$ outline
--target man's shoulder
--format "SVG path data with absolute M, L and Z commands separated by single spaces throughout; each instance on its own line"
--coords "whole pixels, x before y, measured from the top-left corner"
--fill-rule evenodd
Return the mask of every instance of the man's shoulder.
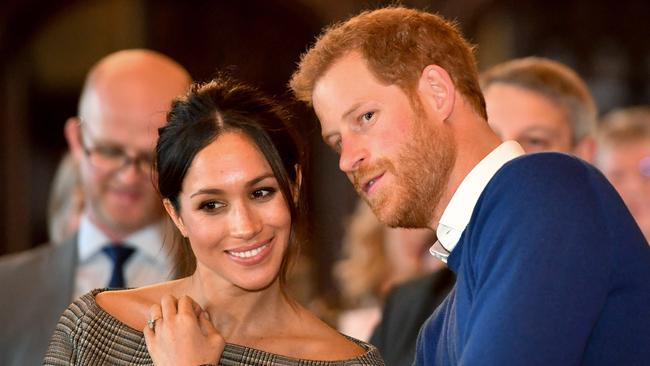
M 517 201 L 542 204 L 542 206 L 549 204 L 565 205 L 564 200 L 576 200 L 595 201 L 595 197 L 604 194 L 611 195 L 614 190 L 604 176 L 592 165 L 576 157 L 567 154 L 554 152 L 543 152 L 530 154 L 518 157 L 505 164 L 493 177 L 486 187 L 487 195 L 496 193 L 500 200 L 510 198 Z M 548 199 L 551 197 L 557 198 L 556 200 Z
M 59 245 L 47 244 L 22 252 L 5 256 L 0 259 L 0 286 L 17 301 L 21 298 L 42 298 L 46 295 L 64 298 L 63 303 L 68 303 L 70 299 L 77 259 L 76 241 L 72 240 Z
M 578 172 L 584 172 L 595 171 L 595 168 L 588 163 L 574 156 L 568 154 L 556 152 L 541 152 L 539 153 L 533 153 L 520 156 L 508 162 L 499 170 L 495 176 L 502 174 L 536 174 L 534 175 L 548 174 L 553 176 L 566 175 L 572 175 Z
M 4 332 L 0 332 L 0 354 L 4 353 L 5 359 L 0 356 L 0 360 L 20 360 L 12 364 L 34 364 L 33 360 L 37 359 L 41 360 L 61 313 L 69 304 L 71 300 L 76 247 L 75 241 L 59 245 L 47 244 L 22 252 L 0 258 L 0 286 L 3 292 L 3 299 L 0 303 L 0 318 Z M 38 332 L 29 332 L 28 329 L 38 329 Z
M 75 247 L 75 240 L 70 240 L 60 244 L 47 243 L 21 252 L 10 254 L 0 257 L 0 273 L 6 274 L 8 272 L 12 272 L 24 270 L 29 271 L 34 271 L 35 267 L 53 265 L 62 260 L 69 259 L 74 261 Z

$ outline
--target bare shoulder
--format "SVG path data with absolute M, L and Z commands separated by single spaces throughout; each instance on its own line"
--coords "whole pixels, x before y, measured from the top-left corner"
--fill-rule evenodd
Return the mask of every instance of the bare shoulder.
M 302 316 L 304 320 L 301 335 L 302 346 L 304 346 L 303 351 L 310 355 L 304 358 L 332 361 L 341 360 L 345 360 L 357 357 L 367 352 L 363 347 L 344 336 L 336 330 L 332 328 L 310 312 L 305 312 Z
M 95 296 L 95 300 L 98 306 L 116 319 L 134 329 L 139 330 L 143 329 L 149 316 L 149 311 L 152 305 L 160 302 L 161 297 L 172 290 L 174 282 L 165 282 L 163 283 L 134 289 L 120 290 L 109 290 L 100 292 Z

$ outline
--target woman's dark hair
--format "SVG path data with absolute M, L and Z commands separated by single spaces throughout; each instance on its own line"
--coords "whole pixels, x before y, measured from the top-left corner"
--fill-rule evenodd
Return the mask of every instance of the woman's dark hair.
M 281 283 L 285 283 L 289 264 L 292 257 L 297 254 L 298 243 L 305 241 L 305 213 L 306 209 L 305 184 L 299 184 L 300 176 L 305 177 L 307 159 L 305 149 L 297 129 L 291 125 L 290 114 L 278 103 L 255 89 L 223 75 L 205 84 L 194 84 L 186 95 L 173 101 L 171 110 L 167 115 L 167 124 L 158 130 L 159 136 L 156 148 L 155 170 L 160 194 L 171 202 L 177 213 L 181 209 L 178 196 L 181 191 L 184 178 L 196 154 L 226 132 L 239 132 L 249 137 L 262 153 L 270 166 L 289 209 L 292 221 L 289 249 L 282 263 L 280 274 Z M 196 258 L 188 245 L 181 245 L 179 256 L 177 272 L 181 275 L 188 275 L 194 272 L 196 265 Z

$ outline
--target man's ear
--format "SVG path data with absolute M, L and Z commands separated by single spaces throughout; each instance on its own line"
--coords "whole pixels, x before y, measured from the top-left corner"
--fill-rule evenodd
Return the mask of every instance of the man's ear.
M 437 65 L 427 65 L 422 72 L 418 84 L 418 91 L 424 103 L 428 105 L 427 109 L 429 109 L 437 115 L 442 120 L 446 120 L 451 114 L 454 107 L 456 94 L 455 91 L 455 86 L 446 70 Z
M 187 232 L 181 217 L 177 212 L 170 200 L 164 197 L 163 202 L 166 211 L 182 235 L 182 236 L 186 238 L 188 237 Z
M 80 121 L 78 117 L 69 117 L 64 126 L 64 135 L 68 144 L 69 149 L 73 156 L 76 161 L 80 160 L 83 153 L 83 148 L 81 144 L 80 127 Z

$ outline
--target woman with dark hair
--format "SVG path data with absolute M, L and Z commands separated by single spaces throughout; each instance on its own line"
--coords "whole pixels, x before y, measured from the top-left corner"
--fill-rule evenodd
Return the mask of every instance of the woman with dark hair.
M 166 210 L 185 240 L 184 278 L 143 288 L 113 291 L 95 290 L 74 302 L 63 315 L 51 342 L 45 364 L 61 364 L 198 365 L 202 364 L 243 365 L 384 365 L 377 350 L 366 343 L 341 335 L 298 304 L 285 292 L 285 278 L 291 257 L 304 235 L 304 192 L 301 178 L 305 173 L 305 154 L 295 129 L 288 124 L 289 117 L 278 104 L 251 88 L 223 77 L 205 84 L 193 86 L 188 95 L 173 102 L 166 126 L 160 129 L 155 166 L 159 188 Z

